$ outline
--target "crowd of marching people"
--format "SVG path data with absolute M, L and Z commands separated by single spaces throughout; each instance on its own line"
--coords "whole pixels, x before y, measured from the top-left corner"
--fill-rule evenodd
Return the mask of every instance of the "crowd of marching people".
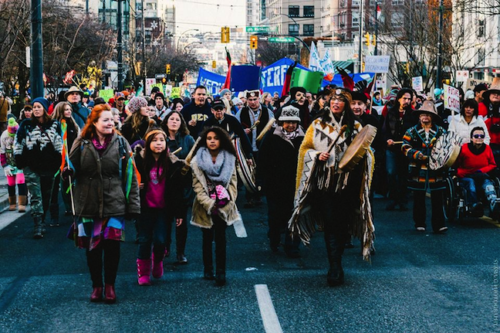
M 448 230 L 443 210 L 445 179 L 452 173 L 467 191 L 467 205 L 478 216 L 483 216 L 485 203 L 493 216 L 499 216 L 500 207 L 493 181 L 500 158 L 500 78 L 496 78 L 489 88 L 482 83 L 461 95 L 461 111 L 456 115 L 444 108 L 441 89 L 434 91 L 435 96 L 424 96 L 409 88 L 393 87 L 385 96 L 368 85 L 342 87 L 328 86 L 318 92 L 311 92 L 301 87 L 293 87 L 283 96 L 252 90 L 234 94 L 226 88 L 217 96 L 209 96 L 204 86 L 195 87 L 191 98 L 168 99 L 156 86 L 145 98 L 129 91 L 118 92 L 107 102 L 97 92 L 75 86 L 59 94 L 56 102 L 39 96 L 23 107 L 18 118 L 3 108 L 6 98 L 0 97 L 1 115 L 0 160 L 8 182 L 9 209 L 25 212 L 28 204 L 34 225 L 33 238 L 41 240 L 49 227 L 60 227 L 59 198 L 64 203 L 65 216 L 74 217 L 68 236 L 77 247 L 85 250 L 92 284 L 91 302 L 115 303 L 116 296 L 114 287 L 120 260 L 120 243 L 125 240 L 125 220 L 134 220 L 137 249 L 136 263 L 139 286 L 151 285 L 151 278 L 162 278 L 164 258 L 171 255 L 174 233 L 177 264 L 187 264 L 188 223 L 202 230 L 203 277 L 222 287 L 226 282 L 226 227 L 234 225 L 237 235 L 244 237 L 243 220 L 236 203 L 239 190 L 245 189 L 245 208 L 256 207 L 266 197 L 269 247 L 272 252 L 284 251 L 289 258 L 300 258 L 300 243 L 308 244 L 315 229 L 323 232 L 329 265 L 327 281 L 331 287 L 344 283 L 342 260 L 344 249 L 352 246 L 351 237 L 360 238 L 364 259 L 375 253 L 372 202 L 376 198 L 387 198 L 386 211 L 407 211 L 411 190 L 413 205 L 413 222 L 416 233 L 427 231 L 426 193 L 430 191 L 432 232 L 443 235 Z M 453 137 L 460 151 L 450 170 L 432 155 L 440 149 L 447 153 L 456 147 L 441 147 L 445 137 Z

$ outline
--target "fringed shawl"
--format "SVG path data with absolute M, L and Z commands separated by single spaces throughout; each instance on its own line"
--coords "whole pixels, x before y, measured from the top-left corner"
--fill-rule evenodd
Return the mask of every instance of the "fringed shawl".
M 297 172 L 294 212 L 289 222 L 289 229 L 292 234 L 299 237 L 305 245 L 308 245 L 317 225 L 323 225 L 318 213 L 311 206 L 311 199 L 314 192 L 334 186 L 336 192 L 341 191 L 347 184 L 349 177 L 349 173 L 338 169 L 338 165 L 348 146 L 346 134 L 341 136 L 330 153 L 330 159 L 326 162 L 320 162 L 317 158 L 321 152 L 325 152 L 330 144 L 334 142 L 340 130 L 340 124 L 328 123 L 322 123 L 320 119 L 316 119 L 307 130 L 304 140 L 300 148 Z M 360 207 L 353 212 L 354 218 L 349 224 L 349 233 L 361 240 L 363 245 L 363 256 L 365 260 L 369 260 L 374 238 L 374 228 L 369 197 L 369 193 L 374 167 L 374 156 L 370 149 L 363 160 L 361 189 L 359 189 L 360 201 Z M 362 128 L 361 124 L 356 121 L 351 136 L 356 136 Z

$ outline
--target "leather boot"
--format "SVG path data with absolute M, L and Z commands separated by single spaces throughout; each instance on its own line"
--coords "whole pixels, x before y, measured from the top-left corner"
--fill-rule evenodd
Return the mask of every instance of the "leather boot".
M 51 218 L 50 225 L 49 223 L 50 227 L 58 227 L 60 226 L 58 218 Z
M 153 251 L 152 257 L 153 265 L 152 274 L 154 278 L 158 279 L 162 277 L 164 273 L 163 262 L 163 257 L 157 258 L 155 258 L 155 255 Z
M 203 256 L 204 274 L 203 278 L 207 280 L 214 280 L 213 260 L 212 247 L 212 243 L 211 239 L 204 234 L 203 235 L 202 252 Z
M 39 216 L 35 216 L 34 219 L 34 233 L 33 238 L 35 239 L 39 239 L 43 238 L 42 227 L 42 218 Z
M 216 249 L 216 270 L 215 281 L 217 286 L 222 286 L 226 284 L 226 255 L 225 246 L 223 249 L 219 248 Z
M 18 200 L 18 210 L 20 213 L 25 212 L 26 212 L 27 196 L 25 195 L 19 195 Z
M 328 258 L 330 267 L 327 276 L 327 281 L 330 286 L 336 286 L 340 285 L 344 283 L 344 274 L 343 269 L 341 264 L 341 260 L 344 249 L 345 243 L 345 238 L 339 233 L 325 233 L 325 242 L 327 250 Z
M 17 210 L 16 209 L 16 197 L 15 195 L 13 196 L 9 196 L 8 200 L 9 202 L 9 206 L 8 210 L 11 211 Z
M 116 297 L 114 285 L 109 284 L 105 284 L 105 302 L 109 304 L 112 304 L 116 302 Z
M 150 277 L 151 273 L 151 268 L 152 260 L 150 259 L 137 259 L 137 264 L 138 282 L 140 286 L 147 286 L 151 285 Z
M 102 301 L 103 295 L 102 297 L 103 288 L 101 287 L 94 287 L 92 292 L 90 301 L 93 302 L 98 302 Z
M 344 273 L 343 269 L 341 265 L 341 260 L 330 265 L 330 268 L 327 275 L 327 281 L 330 287 L 341 285 L 344 283 Z

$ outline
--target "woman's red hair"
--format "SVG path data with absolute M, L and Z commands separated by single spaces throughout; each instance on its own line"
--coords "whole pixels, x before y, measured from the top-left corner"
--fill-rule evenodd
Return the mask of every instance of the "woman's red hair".
M 91 139 L 95 137 L 96 133 L 95 124 L 98 120 L 100 117 L 102 112 L 107 111 L 111 111 L 111 107 L 109 105 L 105 104 L 99 104 L 93 108 L 91 114 L 88 116 L 86 124 L 82 130 L 81 134 L 82 138 L 89 139 Z

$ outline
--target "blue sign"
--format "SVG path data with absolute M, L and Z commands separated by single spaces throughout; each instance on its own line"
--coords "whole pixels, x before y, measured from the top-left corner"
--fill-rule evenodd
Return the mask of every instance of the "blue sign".
M 208 93 L 212 95 L 216 95 L 220 93 L 221 88 L 225 82 L 225 76 L 213 73 L 202 68 L 200 68 L 198 77 L 197 86 L 201 85 L 207 87 Z
M 247 90 L 257 90 L 259 89 L 261 73 L 261 69 L 259 66 L 245 65 L 234 65 L 231 69 L 231 92 L 239 92 Z

